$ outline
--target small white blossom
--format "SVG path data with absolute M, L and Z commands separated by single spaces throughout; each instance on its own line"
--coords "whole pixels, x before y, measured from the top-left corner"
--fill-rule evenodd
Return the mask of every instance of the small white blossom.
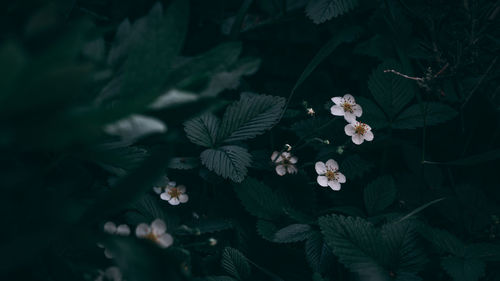
M 315 169 L 318 175 L 317 181 L 320 186 L 325 187 L 329 186 L 332 190 L 337 191 L 341 189 L 341 183 L 345 183 L 346 179 L 344 175 L 338 171 L 338 165 L 336 161 L 331 159 L 324 163 L 320 161 L 315 163 Z
M 374 137 L 373 133 L 371 131 L 371 127 L 368 125 L 364 123 L 358 122 L 357 121 L 346 125 L 344 129 L 347 136 L 352 136 L 352 140 L 355 144 L 359 145 L 364 142 L 364 140 L 368 141 L 372 141 Z
M 139 224 L 136 228 L 135 233 L 138 238 L 151 240 L 157 244 L 162 248 L 166 248 L 173 244 L 173 238 L 170 234 L 166 232 L 167 229 L 164 221 L 160 219 L 155 219 L 150 225 L 143 223 Z
M 94 280 L 97 281 L 124 281 L 122 274 L 118 267 L 114 266 L 110 267 L 109 267 L 104 271 L 99 271 L 99 276 Z
M 294 164 L 296 164 L 298 160 L 297 156 L 292 156 L 291 153 L 287 152 L 282 152 L 280 155 L 278 151 L 274 151 L 272 155 L 271 156 L 271 160 L 273 161 L 276 166 L 275 170 L 278 175 L 282 176 L 286 174 L 286 173 L 293 174 L 297 173 L 298 171 Z
M 356 103 L 354 98 L 351 94 L 347 94 L 342 97 L 333 97 L 331 100 L 336 104 L 331 107 L 331 114 L 337 116 L 344 116 L 345 120 L 349 122 L 354 122 L 356 119 L 356 117 L 360 117 L 362 114 L 362 107 Z
M 169 204 L 174 205 L 179 205 L 180 203 L 184 203 L 188 202 L 189 198 L 189 197 L 186 193 L 186 186 L 182 185 L 177 186 L 176 182 L 172 181 L 168 183 L 166 187 L 164 187 L 160 195 L 161 199 L 169 202 Z
M 307 114 L 310 116 L 314 116 L 315 114 L 315 112 L 313 108 L 306 108 Z

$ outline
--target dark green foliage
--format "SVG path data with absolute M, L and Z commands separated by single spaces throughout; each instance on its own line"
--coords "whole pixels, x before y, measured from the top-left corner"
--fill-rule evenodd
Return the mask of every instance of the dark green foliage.
M 465 281 L 500 280 L 500 192 L 498 188 L 500 105 L 499 1 L 335 0 L 144 0 L 87 0 L 71 1 L 23 0 L 1 2 L 0 11 L 0 208 L 2 228 L 0 236 L 0 280 L 75 281 L 148 281 L 152 280 L 193 281 L 355 281 Z M 354 132 L 366 137 L 361 145 L 341 113 L 358 107 L 335 107 L 332 98 L 351 94 L 363 112 L 355 119 L 372 127 L 373 141 L 360 126 Z M 335 160 L 346 180 L 332 168 L 322 173 L 319 163 Z

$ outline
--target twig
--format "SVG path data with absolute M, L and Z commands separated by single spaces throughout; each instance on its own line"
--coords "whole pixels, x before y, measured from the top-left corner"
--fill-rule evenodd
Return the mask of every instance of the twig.
M 420 77 L 414 77 L 403 74 L 395 70 L 391 69 L 386 69 L 388 70 L 384 70 L 384 73 L 386 73 L 390 72 L 402 77 L 404 77 L 404 78 L 416 81 L 423 81 L 424 79 Z

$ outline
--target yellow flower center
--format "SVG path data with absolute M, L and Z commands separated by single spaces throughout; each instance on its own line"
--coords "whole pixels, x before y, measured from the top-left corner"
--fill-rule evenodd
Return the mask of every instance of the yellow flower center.
M 344 110 L 344 111 L 348 112 L 353 113 L 353 111 L 352 104 L 348 103 L 349 102 L 344 102 L 342 105 L 342 106 Z
M 148 234 L 144 237 L 144 238 L 157 243 L 159 242 L 158 238 L 152 231 Z
M 361 123 L 360 123 L 355 126 L 355 133 L 360 135 L 364 135 L 366 131 L 366 127 L 365 124 Z
M 173 198 L 177 198 L 182 194 L 178 188 L 171 188 L 168 192 L 169 195 Z
M 327 173 L 326 171 L 325 175 L 327 178 L 327 179 L 331 181 L 332 180 L 336 180 L 336 173 L 335 171 L 327 170 Z

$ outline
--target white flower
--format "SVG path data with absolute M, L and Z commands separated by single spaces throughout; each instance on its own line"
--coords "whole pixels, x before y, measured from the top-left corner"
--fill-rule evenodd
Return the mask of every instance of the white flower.
M 297 173 L 298 171 L 294 164 L 296 164 L 298 160 L 298 158 L 294 156 L 290 155 L 292 154 L 288 152 L 282 152 L 280 156 L 278 151 L 274 151 L 272 155 L 271 154 L 271 159 L 274 163 L 276 166 L 275 171 L 276 169 L 277 174 L 281 176 L 285 175 L 286 173 L 293 174 Z
M 188 202 L 189 198 L 187 194 L 185 194 L 186 192 L 186 187 L 182 185 L 177 186 L 175 182 L 172 181 L 168 183 L 166 187 L 164 187 L 163 191 L 160 195 L 161 199 L 169 202 L 169 204 L 174 205 L 179 205 L 180 203 L 184 203 Z
M 331 107 L 331 114 L 337 116 L 344 116 L 345 120 L 349 122 L 354 122 L 356 119 L 356 117 L 360 117 L 362 114 L 362 107 L 356 103 L 354 98 L 351 94 L 347 94 L 342 97 L 333 97 L 331 100 L 336 104 Z
M 315 114 L 315 112 L 313 108 L 306 108 L 307 114 L 310 116 L 314 116 Z
M 344 175 L 338 171 L 338 165 L 336 161 L 331 159 L 324 163 L 320 161 L 315 163 L 315 169 L 318 175 L 317 180 L 318 184 L 323 187 L 329 186 L 332 190 L 337 191 L 341 189 L 340 183 L 345 183 L 346 179 Z
M 358 122 L 357 121 L 346 125 L 344 129 L 347 136 L 352 136 L 352 140 L 355 144 L 359 145 L 364 142 L 364 140 L 368 141 L 372 141 L 374 137 L 373 133 L 371 131 L 371 127 L 368 125 L 364 123 Z
M 166 232 L 166 225 L 164 221 L 160 219 L 155 219 L 150 225 L 143 223 L 139 224 L 136 228 L 135 233 L 138 238 L 147 239 L 152 241 L 159 245 L 162 248 L 166 248 L 173 244 L 173 238 L 170 234 Z
M 124 280 L 122 276 L 122 274 L 118 267 L 114 266 L 108 268 L 103 272 L 104 271 L 99 271 L 99 276 L 94 280 L 97 281 L 122 281 Z

